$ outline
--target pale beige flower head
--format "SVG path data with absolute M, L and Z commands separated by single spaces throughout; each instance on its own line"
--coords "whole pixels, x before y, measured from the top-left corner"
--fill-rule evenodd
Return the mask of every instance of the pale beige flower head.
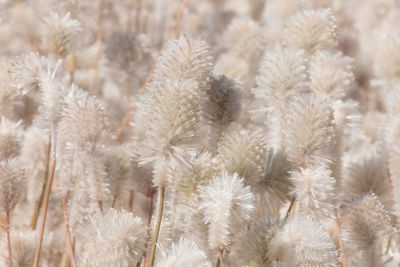
M 380 253 L 383 243 L 383 237 L 388 234 L 391 234 L 391 219 L 389 214 L 383 205 L 373 193 L 367 193 L 347 202 L 340 206 L 339 212 L 342 230 L 342 237 L 344 241 L 344 247 L 346 255 L 349 255 L 349 261 L 365 266 L 380 266 L 382 263 L 382 254 Z
M 290 17 L 289 17 L 283 36 L 283 44 L 286 46 L 305 50 L 309 56 L 318 50 L 331 48 L 337 45 L 336 28 L 336 21 L 330 9 L 318 9 L 316 10 L 302 10 L 297 12 Z
M 104 139 L 109 125 L 103 105 L 102 101 L 92 96 L 73 86 L 70 90 L 69 94 L 65 97 L 65 103 L 62 115 L 63 115 L 60 127 L 60 132 L 66 136 L 66 140 L 70 146 L 86 151 L 93 149 L 93 146 Z
M 50 60 L 40 56 L 37 52 L 31 52 L 31 53 L 18 56 L 15 60 L 11 62 L 9 70 L 10 81 L 10 85 L 18 90 L 20 94 L 26 94 L 32 91 L 39 90 L 40 84 L 40 75 L 45 72 L 47 67 L 53 64 Z
M 42 43 L 44 50 L 53 55 L 60 58 L 64 58 L 70 53 L 76 50 L 82 29 L 79 21 L 70 18 L 70 13 L 68 13 L 63 17 L 52 12 L 49 16 L 44 19 L 44 24 L 42 32 Z
M 311 57 L 310 66 L 310 79 L 311 81 L 310 86 L 312 90 L 324 97 L 326 97 L 334 100 L 342 97 L 346 95 L 355 79 L 353 71 L 353 61 L 350 57 L 344 56 L 342 52 L 318 51 Z
M 22 199 L 25 187 L 26 179 L 24 170 L 21 167 L 20 162 L 15 158 L 0 161 L 0 210 L 7 212 L 12 211 L 20 200 Z
M 212 58 L 210 48 L 206 42 L 191 39 L 184 36 L 181 36 L 177 39 L 169 41 L 163 50 L 155 68 L 152 80 L 158 82 L 164 82 L 164 80 L 189 79 L 197 82 L 200 89 L 202 91 L 206 90 L 209 86 L 209 79 L 212 68 Z M 148 85 L 147 90 L 151 89 L 152 85 Z
M 286 115 L 285 140 L 285 150 L 291 161 L 300 167 L 305 167 L 320 162 L 325 162 L 329 160 L 329 154 L 326 150 L 333 140 L 334 132 L 334 122 L 333 111 L 328 101 L 313 94 L 296 96 L 294 100 L 290 105 Z
M 135 124 L 142 133 L 139 137 L 137 149 L 138 157 L 140 163 L 149 165 L 156 169 L 160 169 L 160 164 L 166 164 L 170 166 L 176 166 L 181 163 L 189 166 L 191 160 L 195 154 L 196 142 L 199 130 L 200 108 L 198 86 L 197 82 L 190 80 L 165 80 L 163 83 L 157 83 L 156 87 L 143 97 L 143 101 L 138 106 L 138 111 L 135 115 Z M 157 185 L 165 184 L 167 180 L 155 178 L 154 183 Z
M 21 144 L 22 138 L 22 121 L 13 122 L 4 117 L 1 117 L 0 128 L 0 160 L 4 160 L 8 158 L 18 156 L 20 151 Z
M 255 131 L 251 132 L 243 129 L 235 129 L 223 135 L 218 145 L 218 157 L 229 174 L 237 173 L 239 177 L 243 178 L 246 185 L 254 185 L 262 179 L 264 172 L 264 166 L 266 159 L 266 143 L 260 132 Z

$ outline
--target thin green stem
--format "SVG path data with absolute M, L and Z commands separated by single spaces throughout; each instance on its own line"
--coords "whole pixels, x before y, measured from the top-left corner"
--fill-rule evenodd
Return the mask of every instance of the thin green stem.
M 157 220 L 156 227 L 152 244 L 151 248 L 151 252 L 150 257 L 149 267 L 152 267 L 154 263 L 155 253 L 156 249 L 156 245 L 158 238 L 161 224 L 163 212 L 165 195 L 165 186 L 164 186 L 160 188 L 160 194 L 159 207 Z

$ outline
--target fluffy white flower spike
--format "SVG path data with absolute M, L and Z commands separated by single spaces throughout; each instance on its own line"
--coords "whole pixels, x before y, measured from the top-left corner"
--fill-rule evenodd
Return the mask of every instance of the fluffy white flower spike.
M 292 172 L 291 177 L 294 187 L 293 193 L 297 201 L 300 212 L 316 221 L 321 221 L 322 223 L 325 219 L 334 217 L 336 183 L 330 170 L 325 167 L 321 166 L 320 167 L 302 168 Z
M 275 236 L 270 245 L 269 257 L 276 262 L 276 266 L 292 267 L 297 266 L 322 267 L 334 267 L 338 266 L 338 255 L 334 244 L 327 233 L 317 224 L 303 217 L 298 216 L 289 220 Z
M 207 267 L 211 267 L 211 264 L 208 260 L 205 253 L 199 249 L 197 245 L 193 241 L 186 239 L 181 238 L 177 243 L 172 243 L 170 250 L 164 250 L 162 247 L 160 250 L 159 260 L 157 260 L 156 267 Z
M 137 115 L 141 127 L 145 135 L 138 146 L 138 152 L 141 164 L 148 164 L 154 167 L 156 171 L 165 167 L 165 163 L 169 166 L 175 166 L 180 163 L 188 165 L 195 154 L 195 141 L 198 136 L 200 111 L 199 100 L 198 84 L 191 80 L 167 80 L 162 83 L 158 84 L 159 89 L 153 92 L 138 107 L 140 110 Z M 154 185 L 160 185 L 164 184 L 168 181 L 155 176 Z
M 146 227 L 142 223 L 140 217 L 135 217 L 132 213 L 124 211 L 119 211 L 111 209 L 104 214 L 97 212 L 91 216 L 83 223 L 79 227 L 78 232 L 85 245 L 82 254 L 82 266 L 92 266 L 127 267 L 136 264 L 142 258 L 145 244 Z
M 330 160 L 326 150 L 332 140 L 334 133 L 334 124 L 333 111 L 329 103 L 326 99 L 322 99 L 313 94 L 307 95 L 297 96 L 291 104 L 287 113 L 287 125 L 285 131 L 285 149 L 291 161 L 300 167 L 304 167 L 323 161 Z
M 250 221 L 252 213 L 254 209 L 254 196 L 249 187 L 244 187 L 243 179 L 239 178 L 237 174 L 230 175 L 224 172 L 219 176 L 215 177 L 208 185 L 200 189 L 201 202 L 200 207 L 203 211 L 205 215 L 205 221 L 209 226 L 209 235 L 208 239 L 210 248 L 223 249 L 233 242 L 234 235 L 245 227 L 245 223 Z
M 269 138 L 270 144 L 276 149 L 283 149 L 283 142 L 284 116 L 288 104 L 291 98 L 295 95 L 303 92 L 307 90 L 307 62 L 304 51 L 299 51 L 292 49 L 283 49 L 266 53 L 260 67 L 256 80 L 257 86 L 253 89 L 253 93 L 261 102 L 261 106 L 257 110 L 263 121 L 266 115 L 268 116 Z

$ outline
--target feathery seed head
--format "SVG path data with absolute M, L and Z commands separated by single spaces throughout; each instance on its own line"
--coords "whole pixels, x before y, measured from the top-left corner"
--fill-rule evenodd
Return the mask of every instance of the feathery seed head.
M 256 78 L 257 87 L 253 91 L 256 97 L 259 97 L 267 101 L 268 105 L 276 107 L 281 107 L 286 97 L 287 96 L 293 93 L 298 93 L 298 91 L 303 91 L 307 86 L 307 60 L 303 50 L 295 50 L 286 48 L 284 49 L 265 53 L 264 57 L 259 70 L 259 73 Z
M 305 95 L 297 96 L 291 104 L 287 113 L 287 127 L 285 130 L 285 150 L 289 157 L 289 159 L 299 167 L 305 167 L 309 165 L 323 161 L 329 160 L 327 153 L 323 150 L 330 146 L 334 132 L 334 124 L 333 111 L 328 101 L 320 98 L 313 94 L 309 95 Z
M 303 51 L 298 51 L 291 49 L 284 49 L 272 52 L 266 52 L 258 74 L 256 78 L 257 87 L 252 90 L 257 99 L 262 100 L 256 110 L 263 121 L 266 115 L 268 119 L 269 137 L 269 142 L 275 149 L 282 150 L 284 138 L 283 135 L 283 125 L 285 121 L 284 117 L 287 109 L 288 102 L 292 99 L 294 95 L 301 94 L 309 90 L 308 87 L 307 61 Z
M 380 266 L 381 262 L 380 247 L 380 239 L 382 235 L 390 231 L 390 218 L 389 214 L 385 209 L 383 205 L 373 193 L 367 193 L 356 198 L 341 205 L 339 209 L 339 214 L 341 222 L 343 239 L 345 242 L 345 250 L 347 255 L 350 255 L 351 259 L 364 266 Z
M 347 200 L 355 198 L 361 195 L 373 192 L 382 201 L 386 204 L 390 204 L 390 199 L 388 193 L 389 190 L 387 180 L 387 171 L 388 167 L 386 163 L 387 159 L 384 155 L 385 151 L 378 151 L 382 149 L 369 145 L 357 153 L 346 153 L 343 158 L 343 171 L 342 175 L 340 196 L 342 200 Z M 391 170 L 390 165 L 390 159 L 389 162 L 389 170 Z
M 217 174 L 221 173 L 221 166 L 220 162 L 209 153 L 205 152 L 197 156 L 193 161 L 193 165 L 189 168 L 185 168 L 182 172 L 178 177 L 178 187 L 180 192 L 181 192 L 189 199 L 198 192 L 199 187 L 208 184 L 211 179 Z
M 193 241 L 186 239 L 181 238 L 177 243 L 172 243 L 171 247 L 168 251 L 161 247 L 159 252 L 161 253 L 158 257 L 155 267 L 175 267 L 179 266 L 192 267 L 211 267 L 211 264 L 208 260 L 205 253 L 199 249 L 197 245 Z
M 241 262 L 241 266 L 245 266 L 251 262 L 256 266 L 264 266 L 267 264 L 272 264 L 271 259 L 267 256 L 269 256 L 270 244 L 282 227 L 282 223 L 268 218 L 262 218 L 253 225 L 252 226 L 249 231 L 243 231 L 240 236 L 237 242 L 233 249 L 233 253 L 238 256 L 238 258 Z
M 1 117 L 0 128 L 0 160 L 4 160 L 13 157 L 18 156 L 21 145 L 22 133 L 22 129 L 21 125 L 22 121 L 13 122 L 4 117 Z
M 205 216 L 204 221 L 208 224 L 209 230 L 209 234 L 208 239 L 210 248 L 224 248 L 233 242 L 233 238 L 237 231 L 243 230 L 245 223 L 251 219 L 251 215 L 254 209 L 254 196 L 249 187 L 245 187 L 243 179 L 236 174 L 230 175 L 223 171 L 220 176 L 215 177 L 209 184 L 200 189 L 200 196 L 201 198 L 200 209 L 203 210 Z
M 241 17 L 233 19 L 229 26 L 227 28 L 222 37 L 222 43 L 224 44 L 225 48 L 249 62 L 257 60 L 261 57 L 267 43 L 267 39 L 265 35 L 264 31 L 260 25 L 256 22 L 250 19 Z
M 166 80 L 156 85 L 157 90 L 153 90 L 148 94 L 144 95 L 142 101 L 138 106 L 138 111 L 135 116 L 135 123 L 142 135 L 137 142 L 140 143 L 137 148 L 138 158 L 141 164 L 148 164 L 153 167 L 161 162 L 166 162 L 172 166 L 182 163 L 189 166 L 192 159 L 195 153 L 195 141 L 198 136 L 200 111 L 199 100 L 198 84 L 191 80 Z M 159 181 L 156 183 L 167 181 Z
M 33 265 L 34 261 L 36 245 L 36 239 L 37 239 L 35 231 L 29 231 L 24 230 L 22 231 L 12 230 L 10 236 L 11 234 L 11 240 L 12 258 L 13 266 L 18 267 L 28 267 Z M 2 243 L 0 247 L 0 266 L 8 266 L 8 252 L 7 245 L 6 236 L 7 235 L 3 234 L 2 239 Z
M 311 55 L 318 50 L 331 48 L 337 45 L 336 28 L 336 21 L 330 9 L 321 9 L 319 10 L 301 10 L 289 17 L 283 36 L 283 44 L 286 46 L 305 50 L 308 55 Z
M 353 71 L 353 64 L 354 60 L 349 57 L 344 56 L 342 52 L 318 51 L 311 57 L 310 64 L 310 79 L 311 81 L 310 86 L 312 90 L 324 97 L 328 97 L 332 99 L 339 99 L 347 93 L 355 79 Z
M 46 68 L 49 63 L 50 63 L 48 59 L 39 56 L 38 52 L 32 52 L 30 53 L 19 56 L 12 62 L 9 70 L 9 74 L 11 82 L 11 86 L 19 90 L 20 94 L 26 94 L 33 90 L 39 90 L 40 75 Z
M 296 171 L 292 171 L 290 179 L 292 180 L 294 187 L 293 194 L 295 195 L 299 210 L 303 215 L 308 216 L 314 220 L 323 223 L 325 219 L 334 217 L 336 183 L 331 171 L 325 167 L 319 166 L 320 167 L 301 168 Z
M 234 129 L 223 136 L 218 146 L 218 156 L 227 172 L 231 174 L 237 173 L 241 178 L 243 178 L 246 185 L 254 185 L 262 179 L 264 172 L 264 166 L 266 158 L 266 143 L 260 132 L 255 131 L 251 132 L 246 130 Z
M 283 266 L 287 267 L 292 266 L 309 266 L 320 267 L 327 266 L 334 267 L 338 266 L 338 255 L 334 244 L 327 233 L 323 229 L 320 225 L 310 220 L 300 216 L 296 216 L 286 222 L 281 229 L 275 236 L 270 245 L 269 257 L 276 262 L 279 266 Z
M 12 211 L 23 196 L 25 185 L 25 174 L 19 162 L 16 158 L 0 161 L 0 210 L 7 212 Z
M 72 96 L 72 98 L 65 103 L 63 114 L 62 122 L 60 125 L 62 133 L 65 135 L 69 144 L 78 148 L 88 151 L 92 149 L 94 145 L 101 141 L 104 138 L 108 128 L 108 121 L 101 101 L 96 98 L 84 93 L 78 91 L 76 96 Z M 82 125 L 84 125 L 86 129 L 82 130 Z
M 198 84 L 200 91 L 204 91 L 209 88 L 209 77 L 211 76 L 212 64 L 212 58 L 210 48 L 206 42 L 202 41 L 196 41 L 182 36 L 178 39 L 169 41 L 163 50 L 155 68 L 152 78 L 153 81 L 162 83 L 166 80 L 186 79 L 196 81 Z M 151 84 L 147 88 L 151 90 Z
M 51 122 L 58 122 L 61 116 L 62 106 L 63 105 L 64 87 L 55 77 L 57 72 L 58 67 L 61 62 L 59 60 L 55 66 L 49 64 L 47 71 L 43 71 L 39 73 L 39 86 L 41 93 L 41 105 L 39 108 L 45 119 Z
M 69 53 L 73 52 L 77 48 L 80 35 L 82 29 L 79 21 L 70 18 L 70 13 L 67 13 L 64 17 L 60 17 L 58 14 L 52 13 L 44 19 L 44 25 L 42 35 L 42 43 L 45 51 L 49 52 L 48 53 L 60 58 L 65 58 Z
M 291 192 L 293 186 L 290 177 L 290 171 L 293 167 L 293 164 L 288 160 L 287 156 L 284 152 L 280 151 L 275 152 L 271 148 L 271 150 L 267 152 L 267 156 L 266 160 L 264 164 L 264 170 L 262 178 L 256 183 L 253 187 L 256 193 L 261 196 L 260 200 L 261 202 L 261 206 L 266 208 L 269 212 L 274 212 L 286 201 L 290 199 L 289 193 Z
M 140 217 L 135 217 L 132 213 L 124 211 L 118 211 L 113 208 L 103 214 L 97 211 L 86 219 L 86 221 L 79 226 L 78 233 L 85 245 L 82 254 L 82 263 L 86 266 L 92 266 L 127 267 L 136 264 L 142 257 L 144 250 L 145 237 L 146 233 L 146 228 L 142 223 Z

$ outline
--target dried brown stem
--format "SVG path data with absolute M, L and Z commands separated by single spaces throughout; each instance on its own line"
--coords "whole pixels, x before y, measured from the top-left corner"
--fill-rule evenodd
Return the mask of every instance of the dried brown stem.
M 338 213 L 337 211 L 336 214 L 336 224 L 338 233 L 339 249 L 339 256 L 341 260 L 342 264 L 343 267 L 347 267 L 348 266 L 346 256 L 345 258 L 344 250 L 344 246 L 341 233 L 341 227 L 339 218 Z
M 223 259 L 222 255 L 223 257 L 223 250 L 222 249 L 218 249 L 218 255 L 219 261 L 222 267 L 225 267 Z
M 153 207 L 154 197 L 154 193 L 151 193 L 150 200 L 149 214 L 148 221 L 147 225 L 149 226 L 151 222 L 151 220 L 153 213 Z
M 67 199 L 67 195 L 65 195 L 62 201 L 63 205 L 64 219 L 65 231 L 67 238 L 70 255 L 72 266 L 75 267 L 76 265 L 75 261 L 74 250 L 70 232 L 69 229 L 69 219 L 68 214 Z
M 43 206 L 43 216 L 40 229 L 38 241 L 35 256 L 33 267 L 38 267 L 43 238 L 45 227 L 46 220 L 49 201 L 50 194 L 53 180 L 55 171 L 56 161 L 56 135 L 54 122 L 52 126 L 51 141 L 51 165 L 48 178 L 47 181 L 45 194 Z
M 129 198 L 128 202 L 129 200 L 128 206 L 130 211 L 133 211 L 133 205 L 134 195 L 134 191 L 132 188 L 129 192 Z
M 51 140 L 49 140 L 45 169 L 45 173 L 41 190 L 41 193 L 38 201 L 36 201 L 36 204 L 34 209 L 34 213 L 32 217 L 30 227 L 31 225 L 32 230 L 35 230 L 36 228 L 37 222 L 41 207 L 42 207 L 44 197 L 44 193 L 46 188 L 47 181 L 49 170 L 49 165 L 51 154 L 51 143 L 50 145 Z
M 120 124 L 120 125 L 116 131 L 113 139 L 117 141 L 120 137 L 123 131 L 127 125 L 128 125 L 131 118 L 132 113 L 133 109 L 133 105 L 131 104 L 130 103 L 129 108 L 122 121 Z
M 389 197 L 390 196 L 392 207 L 394 207 L 395 203 L 395 201 L 393 191 L 392 182 L 390 172 L 388 168 L 387 172 L 388 184 Z M 390 236 L 388 240 L 388 242 L 385 251 L 385 255 L 387 255 L 391 246 L 392 236 Z M 395 224 L 395 220 L 392 220 L 391 223 L 393 227 Z
M 285 220 L 287 220 L 291 211 L 294 206 L 295 202 L 295 197 L 293 197 L 288 208 L 287 212 L 285 216 Z
M 103 202 L 102 201 L 98 201 L 98 207 L 101 213 L 103 212 Z
M 391 179 L 390 172 L 391 171 L 387 170 L 388 186 L 389 195 L 391 200 L 392 206 L 396 205 L 395 204 L 395 202 L 393 192 L 392 182 Z
M 74 76 L 76 65 L 76 60 L 75 53 L 71 53 L 69 58 L 68 65 L 70 76 L 70 83 L 73 84 L 74 82 Z
M 13 266 L 12 257 L 11 243 L 10 232 L 10 213 L 8 210 L 6 213 L 6 228 L 7 236 L 8 252 L 9 266 L 11 267 Z

